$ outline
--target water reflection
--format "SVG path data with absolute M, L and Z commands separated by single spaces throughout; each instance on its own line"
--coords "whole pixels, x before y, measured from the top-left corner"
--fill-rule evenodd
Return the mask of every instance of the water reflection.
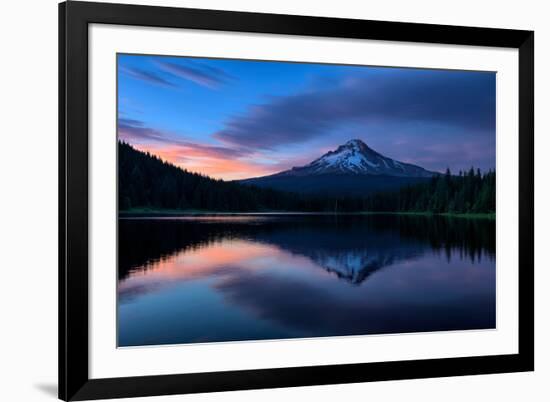
M 495 301 L 494 222 L 443 218 L 382 216 L 214 216 L 177 219 L 119 220 L 119 346 L 360 334 L 487 328 L 495 327 Z

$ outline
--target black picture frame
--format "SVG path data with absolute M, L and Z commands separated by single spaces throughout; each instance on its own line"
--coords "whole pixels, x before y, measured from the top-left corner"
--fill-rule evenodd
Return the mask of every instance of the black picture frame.
M 329 18 L 130 5 L 70 1 L 59 5 L 59 398 L 66 400 L 81 400 L 282 387 L 497 373 L 534 371 L 534 32 L 529 31 Z M 91 23 L 159 27 L 184 28 L 207 30 L 313 36 L 514 48 L 519 50 L 519 254 L 518 266 L 519 290 L 519 341 L 518 354 L 318 366 L 116 378 L 89 379 L 88 306 L 88 264 L 89 258 L 88 223 L 88 27 Z

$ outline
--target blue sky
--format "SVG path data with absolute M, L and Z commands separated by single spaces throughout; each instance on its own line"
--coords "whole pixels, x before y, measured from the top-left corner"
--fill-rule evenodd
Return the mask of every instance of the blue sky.
M 419 165 L 429 170 L 444 171 L 448 166 L 455 173 L 473 166 L 484 171 L 495 168 L 495 109 L 496 75 L 491 72 L 475 72 L 235 60 L 136 55 L 118 55 L 118 84 L 119 138 L 142 150 L 151 152 L 181 167 L 228 180 L 266 175 L 307 163 L 350 139 L 359 138 L 372 148 L 388 157 Z

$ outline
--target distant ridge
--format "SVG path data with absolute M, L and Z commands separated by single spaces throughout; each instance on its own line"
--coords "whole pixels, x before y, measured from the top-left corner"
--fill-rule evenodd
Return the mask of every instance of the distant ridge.
M 415 165 L 394 160 L 384 156 L 372 149 L 359 139 L 353 139 L 328 152 L 305 166 L 297 167 L 268 176 L 241 180 L 241 183 L 287 191 L 307 193 L 325 193 L 343 195 L 365 195 L 373 192 L 394 190 L 403 186 L 421 182 L 439 174 Z
M 136 150 L 127 143 L 118 142 L 118 200 L 119 212 L 129 216 L 133 214 L 139 216 L 203 212 L 308 212 L 337 213 L 358 212 L 425 212 L 436 213 L 487 214 L 494 219 L 496 184 L 496 174 L 493 170 L 482 174 L 479 169 L 471 169 L 456 176 L 451 175 L 449 171 L 444 175 L 437 174 L 430 178 L 422 177 L 406 177 L 383 175 L 340 173 L 303 176 L 276 176 L 246 180 L 242 183 L 228 182 L 189 172 L 162 160 L 154 155 Z M 277 187 L 286 191 L 276 191 Z
M 373 175 L 379 175 L 403 177 L 431 177 L 438 174 L 412 164 L 397 161 L 382 155 L 372 149 L 359 139 L 352 139 L 334 150 L 328 152 L 309 164 L 301 167 L 295 167 L 289 170 L 275 174 L 281 176 L 300 176 L 311 175 L 334 174 Z

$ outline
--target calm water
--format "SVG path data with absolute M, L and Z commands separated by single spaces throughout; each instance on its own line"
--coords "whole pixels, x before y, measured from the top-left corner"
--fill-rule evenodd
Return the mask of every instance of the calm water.
M 119 220 L 119 245 L 118 326 L 119 346 L 225 341 L 450 330 L 495 328 L 495 221 L 436 217 L 389 216 L 291 216 L 233 215 Z

